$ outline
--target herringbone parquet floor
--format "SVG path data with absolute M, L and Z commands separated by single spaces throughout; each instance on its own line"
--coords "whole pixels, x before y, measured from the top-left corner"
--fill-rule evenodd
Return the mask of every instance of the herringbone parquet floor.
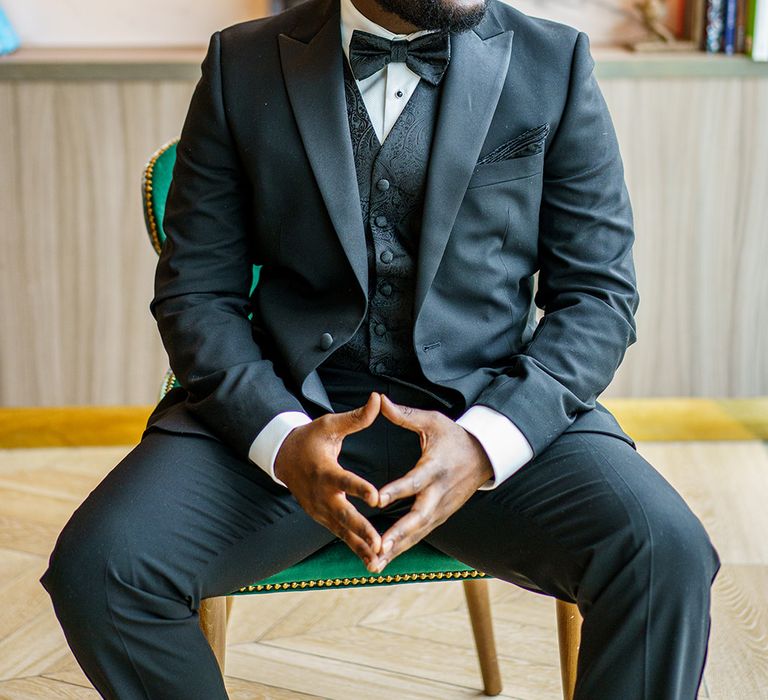
M 379 589 L 285 593 L 235 598 L 228 636 L 226 679 L 231 698 L 238 700 L 263 698 L 408 699 L 479 697 L 481 684 L 460 583 L 412 584 Z M 713 626 L 705 676 L 699 697 L 715 700 L 768 700 L 768 445 L 762 440 L 730 440 L 716 441 L 641 442 L 640 450 L 679 491 L 704 523 L 722 556 L 723 566 L 714 587 Z M 45 592 L 38 582 L 56 537 L 73 510 L 129 448 L 123 447 L 0 449 L 0 699 L 19 700 L 70 698 L 98 698 L 68 649 Z M 556 700 L 561 696 L 553 599 L 492 580 L 493 616 L 505 687 L 502 697 L 523 700 Z

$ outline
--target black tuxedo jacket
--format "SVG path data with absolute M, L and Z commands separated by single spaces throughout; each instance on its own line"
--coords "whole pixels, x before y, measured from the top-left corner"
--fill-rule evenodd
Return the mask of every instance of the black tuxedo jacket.
M 444 80 L 428 172 L 416 278 L 413 347 L 428 380 L 459 390 L 467 405 L 484 404 L 506 415 L 520 428 L 537 455 L 564 431 L 600 431 L 634 443 L 596 398 L 607 387 L 635 335 L 634 315 L 639 301 L 632 255 L 633 219 L 614 127 L 595 77 L 587 34 L 566 25 L 526 15 L 497 0 L 490 0 L 487 15 L 475 29 L 451 36 L 451 61 Z M 346 114 L 338 0 L 311 0 L 279 15 L 241 24 L 214 33 L 183 129 L 164 221 L 167 240 L 159 260 L 151 309 L 181 388 L 172 390 L 149 417 L 148 426 L 216 437 L 245 457 L 255 436 L 278 412 L 303 409 L 313 417 L 333 410 L 315 368 L 353 334 L 365 315 L 367 282 L 366 243 Z M 547 135 L 523 150 L 501 148 L 527 132 Z M 264 266 L 254 294 L 249 296 L 253 263 Z M 545 314 L 537 325 L 534 302 Z

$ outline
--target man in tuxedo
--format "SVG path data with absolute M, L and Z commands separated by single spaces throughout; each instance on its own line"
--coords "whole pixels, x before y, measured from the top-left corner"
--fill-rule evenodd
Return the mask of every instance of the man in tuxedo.
M 152 310 L 179 384 L 156 406 L 140 443 L 98 485 L 64 527 L 42 580 L 78 662 L 104 698 L 226 698 L 222 676 L 196 622 L 199 601 L 269 576 L 340 537 L 375 572 L 421 539 L 481 570 L 535 592 L 577 602 L 584 618 L 576 698 L 694 699 L 703 673 L 710 627 L 710 588 L 721 562 L 704 528 L 672 486 L 645 460 L 608 410 L 597 401 L 635 338 L 638 298 L 632 254 L 633 221 L 616 135 L 594 74 L 587 35 L 571 27 L 524 14 L 498 0 L 311 0 L 279 15 L 231 27 L 213 36 L 182 133 L 164 223 L 167 239 L 159 261 Z M 251 293 L 253 264 L 260 266 L 258 283 Z

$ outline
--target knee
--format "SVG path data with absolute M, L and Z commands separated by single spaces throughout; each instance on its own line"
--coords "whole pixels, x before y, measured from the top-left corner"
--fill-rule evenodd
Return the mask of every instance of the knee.
M 48 565 L 39 581 L 51 597 L 54 607 L 60 615 L 73 616 L 83 616 L 97 608 L 94 603 L 104 586 L 106 559 L 111 546 L 111 541 L 104 531 L 97 529 L 80 528 L 75 514 L 62 530 L 49 557 Z
M 99 527 L 90 527 L 75 516 L 62 531 L 50 556 L 48 567 L 41 577 L 40 582 L 50 595 L 55 608 L 61 620 L 89 620 L 98 623 L 100 615 L 106 615 L 113 609 L 139 608 L 165 614 L 172 608 L 174 614 L 188 612 L 189 606 L 199 602 L 200 593 L 195 586 L 194 578 L 169 555 L 158 555 L 156 546 L 143 535 L 143 530 L 134 528 L 127 531 L 108 518 L 102 520 Z
M 696 586 L 709 588 L 720 567 L 719 555 L 701 521 L 685 504 L 677 508 L 647 513 L 644 525 L 636 535 L 643 542 L 643 546 L 650 555 L 652 572 L 655 579 L 669 582 L 686 587 Z
M 39 581 L 50 596 L 57 610 L 78 614 L 89 612 L 96 608 L 105 608 L 106 589 L 110 584 L 110 574 L 117 564 L 123 567 L 124 559 L 131 557 L 129 543 L 136 528 L 128 526 L 126 518 L 120 509 L 113 507 L 103 508 L 93 497 L 85 499 L 73 513 L 62 529 L 49 556 L 48 564 Z

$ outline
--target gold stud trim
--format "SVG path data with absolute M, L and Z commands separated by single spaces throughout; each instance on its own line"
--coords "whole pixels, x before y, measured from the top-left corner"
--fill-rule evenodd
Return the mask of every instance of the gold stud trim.
M 238 592 L 246 593 L 251 592 L 271 592 L 320 587 L 345 586 L 356 586 L 387 583 L 402 583 L 412 581 L 420 581 L 450 579 L 487 578 L 487 574 L 474 570 L 468 571 L 445 571 L 422 573 L 390 575 L 384 575 L 338 579 L 320 579 L 305 581 L 250 585 L 240 588 Z
M 162 155 L 178 143 L 179 139 L 174 139 L 163 146 L 154 153 L 146 165 L 144 170 L 144 174 L 142 183 L 143 201 L 147 231 L 152 245 L 158 255 L 161 253 L 162 247 L 160 240 L 158 223 L 155 215 L 153 203 L 153 184 L 154 170 L 157 162 Z
M 172 389 L 176 379 L 174 372 L 170 369 L 168 369 L 165 374 L 162 384 L 159 398 L 162 399 Z
M 151 156 L 144 169 L 142 184 L 143 205 L 147 232 L 154 250 L 159 255 L 162 249 L 159 232 L 159 226 L 155 214 L 153 203 L 154 171 L 159 158 L 178 143 L 179 139 L 173 139 L 161 147 Z M 160 400 L 170 391 L 176 381 L 175 374 L 169 369 L 166 373 L 161 386 L 160 395 Z

